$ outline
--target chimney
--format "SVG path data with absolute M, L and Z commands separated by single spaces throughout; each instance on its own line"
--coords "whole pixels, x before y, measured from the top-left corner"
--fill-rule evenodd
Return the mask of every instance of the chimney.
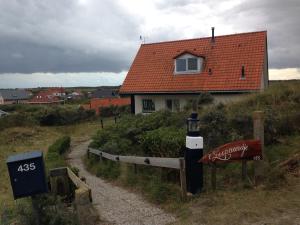
M 214 29 L 216 28 L 214 27 L 211 28 L 212 32 L 212 35 L 211 42 L 215 42 Z

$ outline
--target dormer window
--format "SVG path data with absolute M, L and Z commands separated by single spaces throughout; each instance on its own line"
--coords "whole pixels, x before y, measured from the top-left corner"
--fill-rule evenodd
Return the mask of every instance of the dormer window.
M 185 54 L 175 58 L 175 74 L 183 74 L 194 73 L 198 73 L 202 71 L 203 63 L 203 59 L 202 57 L 198 57 L 191 54 Z

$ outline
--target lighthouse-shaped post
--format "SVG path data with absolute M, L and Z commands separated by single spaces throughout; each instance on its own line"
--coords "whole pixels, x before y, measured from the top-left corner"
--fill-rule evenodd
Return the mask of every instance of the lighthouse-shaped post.
M 203 157 L 203 137 L 200 136 L 200 122 L 198 118 L 198 114 L 193 112 L 187 120 L 187 126 L 186 147 L 185 154 L 186 176 L 187 192 L 194 194 L 198 193 L 202 190 L 203 184 L 203 167 L 202 163 L 197 162 Z

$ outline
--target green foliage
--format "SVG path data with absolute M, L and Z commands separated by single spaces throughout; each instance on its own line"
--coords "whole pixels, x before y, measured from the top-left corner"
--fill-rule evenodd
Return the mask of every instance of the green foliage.
M 186 130 L 181 128 L 180 129 L 172 127 L 163 127 L 154 130 L 145 132 L 139 136 L 139 142 L 143 150 L 144 154 L 148 156 L 159 157 L 179 157 L 182 153 L 184 149 L 185 143 L 185 138 Z
M 54 142 L 55 143 L 51 145 L 48 150 L 48 153 L 59 153 L 57 154 L 61 155 L 66 152 L 69 148 L 70 146 L 70 142 L 71 140 L 69 136 L 65 136 L 63 137 L 58 139 Z
M 185 125 L 185 113 L 179 113 L 177 114 L 166 111 L 162 111 L 147 116 L 139 115 L 135 116 L 129 115 L 122 117 L 119 121 L 116 126 L 107 127 L 103 130 L 99 130 L 93 139 L 92 147 L 100 148 L 104 151 L 114 154 L 128 154 L 154 156 L 162 156 L 166 157 L 171 156 L 178 156 L 184 145 L 185 131 L 182 127 Z
M 16 104 L 17 105 L 4 105 L 0 107 L 0 109 L 11 113 L 9 115 L 2 118 L 0 118 L 0 128 L 2 129 L 11 127 L 22 126 L 30 126 L 39 124 L 44 126 L 65 125 L 73 124 L 79 122 L 89 120 L 94 118 L 95 114 L 95 110 L 86 110 L 69 105 L 59 106 L 48 106 L 28 105 L 24 104 L 20 105 Z
M 98 164 L 97 169 L 96 175 L 100 177 L 103 177 L 107 179 L 113 180 L 117 179 L 120 175 L 120 168 L 118 163 L 108 160 L 106 160 L 101 163 Z
M 99 109 L 101 118 L 102 117 L 109 117 L 116 116 L 122 114 L 129 114 L 131 110 L 129 105 L 121 106 L 111 105 L 108 107 L 100 107 Z
M 65 205 L 59 197 L 49 194 L 44 195 L 39 195 L 34 201 L 36 202 L 41 221 L 40 220 L 41 224 L 46 225 L 78 225 L 77 216 L 74 210 L 68 209 L 67 211 Z M 31 202 L 26 199 L 18 203 L 16 213 L 19 218 L 21 225 L 29 225 L 36 224 L 36 220 L 35 220 L 32 208 Z
M 40 124 L 41 125 L 49 126 L 60 125 L 66 125 L 75 123 L 80 121 L 84 121 L 90 119 L 94 117 L 95 113 L 93 110 L 85 110 L 81 108 L 75 109 L 69 108 L 65 108 L 57 107 L 59 108 L 54 108 L 50 110 L 48 109 L 43 111 L 39 113 L 36 117 Z
M 71 140 L 69 136 L 65 136 L 56 140 L 48 149 L 48 151 L 46 157 L 46 164 L 48 169 L 58 167 L 65 166 L 65 164 L 64 160 L 62 156 L 70 147 L 70 142 Z
M 198 107 L 204 104 L 208 104 L 213 102 L 213 96 L 208 92 L 203 92 L 199 94 L 198 99 Z

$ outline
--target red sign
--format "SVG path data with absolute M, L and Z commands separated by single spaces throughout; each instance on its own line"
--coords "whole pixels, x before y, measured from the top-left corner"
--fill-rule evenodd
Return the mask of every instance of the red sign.
M 238 160 L 262 160 L 262 153 L 261 142 L 258 140 L 242 140 L 244 141 L 239 141 L 228 143 L 215 149 L 211 152 L 203 156 L 202 158 L 199 162 L 205 163 L 216 162 L 222 162 Z

